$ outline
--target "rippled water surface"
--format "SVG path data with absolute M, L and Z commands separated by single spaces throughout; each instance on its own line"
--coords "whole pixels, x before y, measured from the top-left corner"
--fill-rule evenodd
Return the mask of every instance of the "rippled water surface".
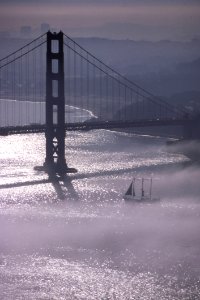
M 130 133 L 122 133 L 100 130 L 88 132 L 67 133 L 66 142 L 66 157 L 69 167 L 76 167 L 79 172 L 53 182 L 45 173 L 34 170 L 34 166 L 42 166 L 45 156 L 45 140 L 43 135 L 36 134 L 1 137 L 0 156 L 0 299 L 133 299 L 185 299 L 200 299 L 200 265 L 199 261 L 200 249 L 200 208 L 199 167 L 190 164 L 184 156 L 167 153 L 164 138 L 137 136 Z M 161 202 L 150 204 L 128 204 L 123 201 L 123 196 L 133 177 L 154 178 L 153 194 L 161 198 Z

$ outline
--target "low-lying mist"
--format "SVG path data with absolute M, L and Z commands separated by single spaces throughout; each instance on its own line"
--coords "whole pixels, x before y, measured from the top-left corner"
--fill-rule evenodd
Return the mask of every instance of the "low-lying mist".
M 1 215 L 0 220 L 0 250 L 2 254 L 14 254 L 36 253 L 42 255 L 78 261 L 84 259 L 89 265 L 104 266 L 130 271 L 134 273 L 140 271 L 150 271 L 160 273 L 178 274 L 185 277 L 189 269 L 190 276 L 200 276 L 200 267 L 199 263 L 200 245 L 199 229 L 200 225 L 200 212 L 199 187 L 200 169 L 193 166 L 182 169 L 171 169 L 165 172 L 149 174 L 158 178 L 154 182 L 154 193 L 161 196 L 161 202 L 149 204 L 127 203 L 120 199 L 121 195 L 118 193 L 116 201 L 103 203 L 95 201 L 89 203 L 80 201 L 75 203 L 67 201 L 49 205 L 41 206 L 33 213 L 29 211 L 19 214 L 19 210 L 15 216 Z

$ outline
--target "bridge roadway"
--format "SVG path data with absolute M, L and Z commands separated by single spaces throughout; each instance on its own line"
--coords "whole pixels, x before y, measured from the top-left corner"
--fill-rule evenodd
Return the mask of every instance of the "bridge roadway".
M 159 120 L 161 119 L 152 120 L 154 119 L 148 120 L 125 121 L 98 121 L 90 122 L 70 123 L 66 123 L 65 126 L 66 131 L 85 131 L 99 129 L 113 129 L 126 128 L 137 127 L 137 128 L 141 127 L 164 126 L 185 126 L 192 124 L 193 120 L 186 118 L 180 119 L 167 119 Z M 0 135 L 5 136 L 13 134 L 41 133 L 46 131 L 46 124 L 31 124 L 33 125 L 18 126 L 14 126 L 0 127 Z M 59 129 L 56 125 L 53 127 Z

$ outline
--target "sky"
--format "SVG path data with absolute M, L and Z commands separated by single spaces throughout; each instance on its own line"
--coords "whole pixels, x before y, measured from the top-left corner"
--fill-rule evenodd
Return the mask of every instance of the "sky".
M 52 29 L 61 30 L 74 36 L 95 36 L 120 39 L 151 40 L 160 40 L 164 39 L 177 40 L 188 40 L 200 37 L 200 0 L 117 0 L 24 0 L 0 0 L 0 31 L 19 31 L 21 26 L 30 26 L 34 29 L 39 28 L 41 23 L 49 23 Z

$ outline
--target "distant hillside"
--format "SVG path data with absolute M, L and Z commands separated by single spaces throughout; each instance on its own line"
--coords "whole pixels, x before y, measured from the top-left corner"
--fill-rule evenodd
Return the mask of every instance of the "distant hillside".
M 171 70 L 179 63 L 191 62 L 199 57 L 200 40 L 196 40 L 189 42 L 182 42 L 162 41 L 156 42 L 144 41 L 122 40 L 113 40 L 97 38 L 77 38 L 76 41 L 104 61 L 118 70 L 124 73 L 129 73 L 135 70 L 134 75 L 144 74 L 148 71 L 157 72 L 164 69 Z
M 177 42 L 167 41 L 153 42 L 125 40 L 112 40 L 96 38 L 91 38 L 85 39 L 77 38 L 77 42 L 96 55 L 105 62 L 141 86 L 155 94 L 165 97 L 171 97 L 173 94 L 182 93 L 189 91 L 200 91 L 200 86 L 199 82 L 200 74 L 200 60 L 199 56 L 200 40 L 196 40 L 189 42 Z
M 166 97 L 170 97 L 174 94 L 181 94 L 186 93 L 190 91 L 196 92 L 200 92 L 200 86 L 199 82 L 200 74 L 200 58 L 196 59 L 186 63 L 185 62 L 181 63 L 175 64 L 173 69 L 167 69 L 151 72 L 146 71 L 146 74 L 138 75 L 138 76 L 134 74 L 134 67 L 131 72 L 126 74 L 131 80 L 136 81 L 145 88 L 151 91 L 155 94 L 160 95 Z
M 189 91 L 200 91 L 200 86 L 199 82 L 200 74 L 200 60 L 199 56 L 200 40 L 197 39 L 190 42 L 183 42 L 161 41 L 157 42 L 125 40 L 113 40 L 98 38 L 76 38 L 75 40 L 83 47 L 99 58 L 107 64 L 154 94 L 170 98 L 174 94 L 183 93 Z M 1 39 L 0 58 L 4 57 L 8 54 L 16 50 L 29 42 L 29 39 L 6 38 Z
M 177 69 L 178 71 L 185 72 L 195 72 L 200 73 L 200 58 L 197 59 L 192 61 L 193 62 L 182 63 L 178 64 Z
M 200 91 L 189 91 L 181 93 L 175 94 L 174 94 L 170 97 L 168 101 L 177 105 L 183 106 L 187 108 L 190 111 L 196 114 L 196 113 L 200 112 Z

